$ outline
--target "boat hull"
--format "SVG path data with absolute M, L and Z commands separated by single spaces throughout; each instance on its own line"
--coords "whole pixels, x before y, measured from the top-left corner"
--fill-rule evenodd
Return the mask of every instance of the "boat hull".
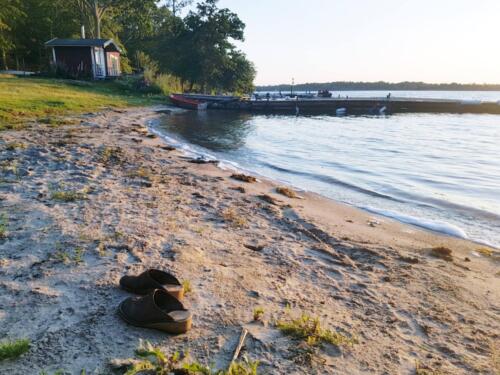
M 176 106 L 180 108 L 191 110 L 203 111 L 207 109 L 208 105 L 208 103 L 193 99 L 187 98 L 181 95 L 170 95 L 170 99 L 172 103 Z

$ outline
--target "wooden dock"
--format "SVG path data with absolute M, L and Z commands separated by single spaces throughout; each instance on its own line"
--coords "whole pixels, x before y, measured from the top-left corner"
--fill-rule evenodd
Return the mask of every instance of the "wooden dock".
M 299 114 L 344 114 L 348 115 L 414 113 L 447 113 L 464 114 L 468 113 L 481 114 L 500 114 L 500 102 L 488 102 L 430 99 L 394 98 L 387 99 L 375 98 L 331 98 L 325 99 L 316 98 L 312 99 L 256 100 L 239 100 L 215 102 L 209 103 L 208 109 L 218 109 L 248 111 L 262 113 Z

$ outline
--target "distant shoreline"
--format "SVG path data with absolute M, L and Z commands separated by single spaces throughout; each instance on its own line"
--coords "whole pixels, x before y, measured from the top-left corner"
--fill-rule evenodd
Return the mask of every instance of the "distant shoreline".
M 322 90 L 347 91 L 379 91 L 383 90 L 400 91 L 500 91 L 500 84 L 460 84 L 456 83 L 440 84 L 434 84 L 419 82 L 402 82 L 398 83 L 378 82 L 356 82 L 336 81 L 338 82 L 297 84 L 292 87 L 296 91 L 315 91 Z M 290 90 L 291 84 L 280 84 L 278 85 L 266 85 L 256 86 L 256 91 L 285 91 Z

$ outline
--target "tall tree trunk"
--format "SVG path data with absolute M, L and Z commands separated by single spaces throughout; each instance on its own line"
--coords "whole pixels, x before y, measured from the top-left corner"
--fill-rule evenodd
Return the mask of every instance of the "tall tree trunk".
M 6 50 L 3 47 L 2 50 L 2 55 L 4 70 L 9 70 L 7 60 Z
M 101 18 L 99 10 L 98 0 L 94 0 L 94 12 L 96 31 L 96 38 L 99 39 L 101 38 Z

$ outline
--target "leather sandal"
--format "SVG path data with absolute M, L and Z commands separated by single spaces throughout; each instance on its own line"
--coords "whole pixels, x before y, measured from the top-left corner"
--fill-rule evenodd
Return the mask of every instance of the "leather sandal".
M 119 305 L 118 312 L 121 318 L 126 322 L 134 326 L 155 329 L 174 334 L 180 334 L 185 333 L 191 328 L 192 322 L 192 314 L 184 306 L 180 301 L 163 289 L 157 289 L 145 296 L 139 297 L 130 297 L 125 300 Z
M 123 276 L 120 280 L 120 285 L 122 289 L 135 294 L 144 295 L 149 293 L 157 289 L 162 289 L 173 295 L 177 300 L 182 300 L 184 296 L 184 289 L 179 280 L 171 274 L 164 271 L 154 269 L 150 269 L 137 276 Z

